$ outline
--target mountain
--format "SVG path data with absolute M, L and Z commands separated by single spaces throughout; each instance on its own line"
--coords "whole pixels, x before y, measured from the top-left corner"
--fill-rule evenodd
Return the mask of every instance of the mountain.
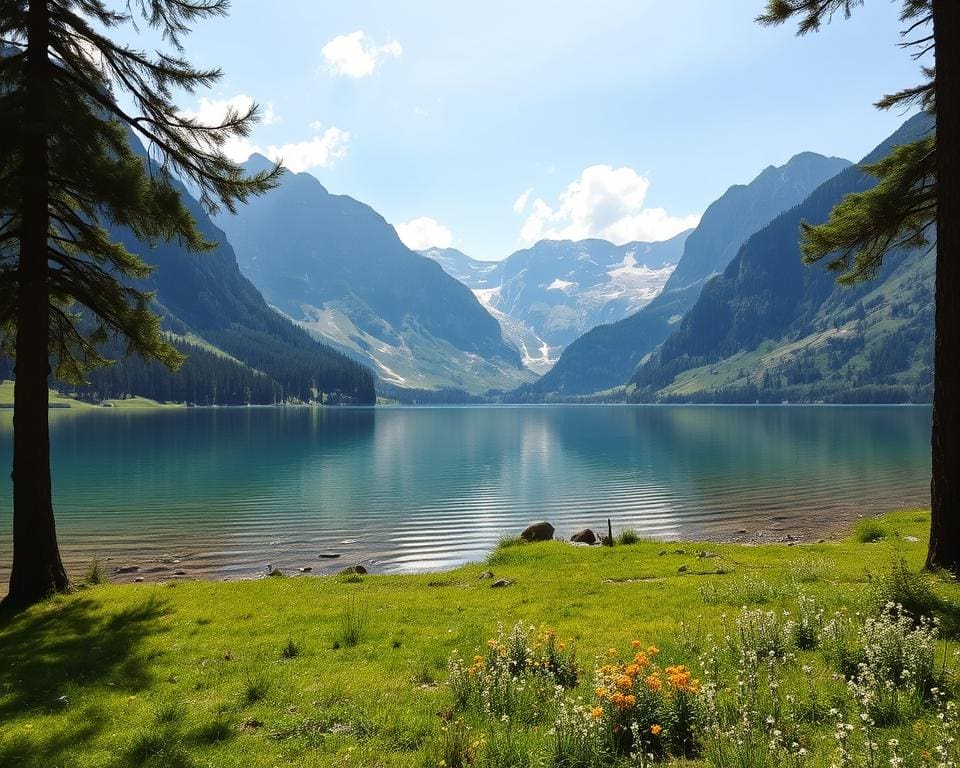
M 520 390 L 517 396 L 536 399 L 552 393 L 567 395 L 588 394 L 620 385 L 631 375 L 639 362 L 666 339 L 677 323 L 696 302 L 705 281 L 725 268 L 745 240 L 783 211 L 797 205 L 818 186 L 850 165 L 848 160 L 805 152 L 795 156 L 782 166 L 766 168 L 748 184 L 732 186 L 705 211 L 698 226 L 685 241 L 682 256 L 660 294 L 640 311 L 616 323 L 600 326 L 585 334 L 566 349 L 554 368 L 539 381 Z
M 446 274 L 438 264 L 404 247 L 393 228 L 372 208 L 347 196 L 332 195 L 311 174 L 286 172 L 275 190 L 241 208 L 237 215 L 223 215 L 217 220 L 236 246 L 240 268 L 278 309 L 317 337 L 370 364 L 387 384 L 427 388 L 454 387 L 477 393 L 493 388 L 511 388 L 533 376 L 521 366 L 519 352 L 504 341 L 500 327 L 466 287 Z M 246 165 L 249 171 L 261 167 L 267 160 L 255 154 Z
M 234 251 L 224 234 L 182 184 L 175 184 L 204 238 L 219 243 L 213 251 L 198 254 L 188 252 L 176 241 L 149 244 L 139 241 L 128 229 L 113 230 L 114 237 L 156 269 L 139 287 L 155 292 L 154 308 L 162 318 L 162 327 L 177 347 L 189 355 L 181 371 L 173 374 L 159 364 L 124 355 L 125 348 L 119 339 L 107 343 L 105 353 L 117 363 L 89 374 L 90 384 L 81 388 L 58 381 L 57 388 L 93 398 L 106 398 L 134 394 L 156 399 L 211 404 L 271 403 L 292 400 L 307 401 L 322 398 L 326 401 L 372 404 L 375 400 L 373 373 L 340 352 L 318 342 L 267 305 L 263 297 L 239 269 Z M 130 139 L 133 149 L 149 163 L 145 149 L 132 133 Z
M 482 289 L 491 287 L 499 281 L 500 267 L 503 262 L 493 262 L 474 259 L 459 250 L 452 248 L 432 248 L 418 251 L 422 255 L 435 261 L 451 276 L 471 289 Z
M 530 248 L 517 251 L 501 262 L 477 261 L 453 249 L 432 249 L 422 253 L 437 261 L 450 274 L 472 289 L 480 301 L 501 324 L 505 336 L 519 348 L 528 367 L 541 373 L 549 370 L 567 345 L 588 330 L 600 324 L 616 321 L 642 308 L 658 294 L 671 275 L 682 253 L 689 230 L 661 243 L 634 242 L 618 246 L 601 239 L 574 241 L 542 240 Z
M 748 239 L 722 274 L 706 284 L 697 302 L 656 354 L 636 372 L 629 385 L 637 399 L 699 400 L 704 399 L 755 400 L 786 400 L 928 401 L 931 393 L 935 256 L 933 247 L 917 251 L 896 250 L 886 256 L 878 278 L 852 287 L 839 286 L 823 264 L 803 265 L 799 249 L 801 222 L 822 223 L 846 194 L 868 190 L 876 181 L 854 165 L 824 183 L 797 206 L 785 212 Z M 872 163 L 887 155 L 893 147 L 915 140 L 932 129 L 932 119 L 922 112 L 906 122 L 900 129 L 864 158 L 861 164 Z

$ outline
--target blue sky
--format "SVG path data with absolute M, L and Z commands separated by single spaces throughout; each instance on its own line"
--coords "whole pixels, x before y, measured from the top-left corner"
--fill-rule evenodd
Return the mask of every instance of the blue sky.
M 247 144 L 230 148 L 238 157 L 255 146 L 317 176 L 331 192 L 350 195 L 373 206 L 414 245 L 452 245 L 480 259 L 499 259 L 543 236 L 605 236 L 613 240 L 661 239 L 691 224 L 730 184 L 747 182 L 769 164 L 780 164 L 803 149 L 857 160 L 905 119 L 901 113 L 880 113 L 870 105 L 884 93 L 916 83 L 919 65 L 898 47 L 898 2 L 871 0 L 849 20 L 838 19 L 819 33 L 796 39 L 792 28 L 763 29 L 753 22 L 763 0 L 645 0 L 436 2 L 432 1 L 320 3 L 315 0 L 234 0 L 230 18 L 202 23 L 187 41 L 188 55 L 196 64 L 222 66 L 226 76 L 203 104 L 187 97 L 181 106 L 200 114 L 214 114 L 228 100 L 257 99 L 268 115 Z

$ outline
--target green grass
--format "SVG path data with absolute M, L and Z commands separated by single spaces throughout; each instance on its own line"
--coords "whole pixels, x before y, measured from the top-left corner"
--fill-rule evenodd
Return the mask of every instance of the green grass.
M 100 407 L 109 407 L 125 409 L 182 407 L 182 404 L 170 403 L 164 403 L 140 396 L 131 396 L 126 398 L 106 400 L 100 405 L 93 404 L 60 394 L 50 389 L 49 394 L 50 407 L 55 408 L 88 409 Z M 12 408 L 14 403 L 14 382 L 10 380 L 1 380 L 0 385 L 0 408 Z
M 884 539 L 889 535 L 886 526 L 879 519 L 873 518 L 865 518 L 857 523 L 854 528 L 853 533 L 854 539 L 861 543 L 871 543 L 880 541 Z
M 707 545 L 719 557 L 698 559 L 696 543 L 673 547 L 646 541 L 627 546 L 584 548 L 553 542 L 510 546 L 497 551 L 486 563 L 466 566 L 442 575 L 366 576 L 357 584 L 332 577 L 90 586 L 52 599 L 0 625 L 0 765 L 92 767 L 154 766 L 266 768 L 274 766 L 425 766 L 443 745 L 441 728 L 453 704 L 445 683 L 447 661 L 455 650 L 469 659 L 502 624 L 508 628 L 518 621 L 554 630 L 575 642 L 585 685 L 590 688 L 593 659 L 611 647 L 628 647 L 633 638 L 660 646 L 662 658 L 693 665 L 709 634 L 720 635 L 738 609 L 738 595 L 767 610 L 792 609 L 801 590 L 830 612 L 842 607 L 857 610 L 890 591 L 951 615 L 960 600 L 960 586 L 936 576 L 915 580 L 925 555 L 926 512 L 901 512 L 882 519 L 889 536 L 879 543 L 842 542 L 793 546 Z M 480 575 L 488 569 L 513 584 L 496 590 Z M 544 743 L 545 731 L 532 731 L 519 737 Z M 836 685 L 821 668 L 824 691 Z M 354 630 L 354 645 L 344 642 L 347 625 Z M 890 569 L 902 558 L 905 570 Z

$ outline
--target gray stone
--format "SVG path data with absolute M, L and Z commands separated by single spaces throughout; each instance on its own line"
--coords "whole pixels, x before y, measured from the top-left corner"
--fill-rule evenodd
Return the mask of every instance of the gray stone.
M 364 566 L 360 565 L 355 565 L 343 569 L 339 571 L 339 575 L 366 575 L 368 572 Z
M 546 541 L 552 539 L 554 534 L 555 529 L 553 525 L 546 521 L 540 521 L 529 524 L 520 535 L 521 538 L 528 542 Z
M 491 588 L 501 588 L 509 586 L 515 583 L 511 580 L 507 579 L 499 579 L 490 584 Z
M 687 565 L 681 565 L 678 569 L 678 573 L 684 573 L 688 572 L 689 568 Z
M 324 559 L 335 559 L 341 557 L 341 553 L 320 553 L 317 558 Z
M 591 529 L 587 528 L 577 532 L 571 536 L 571 541 L 573 542 L 591 545 L 595 544 L 597 541 L 597 536 Z
M 494 579 L 494 573 L 488 570 L 481 573 L 478 578 L 482 580 L 490 579 Z
M 301 573 L 308 573 L 312 572 L 312 567 L 308 566 L 304 567 L 301 567 L 297 570 Z
M 124 566 L 119 566 L 114 569 L 114 574 L 120 574 L 135 573 L 140 571 L 140 567 L 135 565 L 126 565 Z

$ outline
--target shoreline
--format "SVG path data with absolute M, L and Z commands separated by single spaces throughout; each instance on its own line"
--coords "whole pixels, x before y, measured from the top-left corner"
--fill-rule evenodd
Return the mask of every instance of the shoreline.
M 316 554 L 316 548 L 304 548 L 303 555 L 265 551 L 260 566 L 237 563 L 208 565 L 208 553 L 189 549 L 136 554 L 116 553 L 105 557 L 61 543 L 61 554 L 73 583 L 82 584 L 95 559 L 100 564 L 105 582 L 113 584 L 152 584 L 182 581 L 213 583 L 251 581 L 270 577 L 268 569 L 277 569 L 286 577 L 335 577 L 344 569 L 362 566 L 372 575 L 397 576 L 418 576 L 447 573 L 462 567 L 484 563 L 497 549 L 497 544 L 487 550 L 482 559 L 453 562 L 447 567 L 399 569 L 362 551 L 351 553 L 348 546 L 338 551 L 335 545 L 326 554 Z M 750 528 L 722 524 L 691 532 L 689 536 L 659 537 L 639 534 L 639 541 L 647 544 L 757 547 L 769 545 L 792 547 L 841 542 L 848 538 L 859 520 L 913 512 L 929 515 L 929 508 L 904 506 L 872 515 L 864 514 L 853 509 L 831 520 L 800 519 L 787 515 L 776 515 Z M 5 561 L 0 569 L 0 598 L 6 594 L 10 565 Z M 568 536 L 551 539 L 577 549 L 602 549 L 602 544 L 589 545 L 573 543 Z M 519 536 L 520 530 L 503 536 L 507 539 Z M 599 536 L 605 525 L 593 529 Z M 626 529 L 614 528 L 614 536 Z

